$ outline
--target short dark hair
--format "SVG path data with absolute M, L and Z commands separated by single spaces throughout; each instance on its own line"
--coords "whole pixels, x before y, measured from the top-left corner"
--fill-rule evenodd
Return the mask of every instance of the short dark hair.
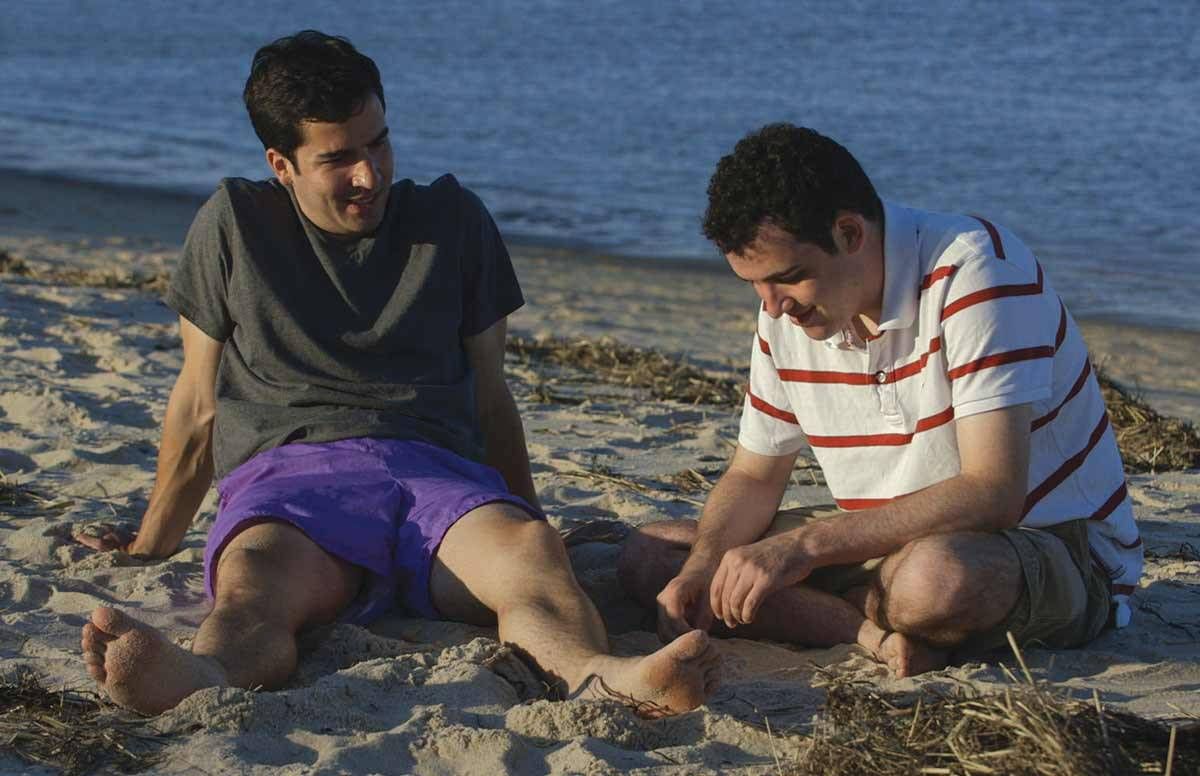
M 709 204 L 703 220 L 703 232 L 724 254 L 740 253 L 755 240 L 759 227 L 768 223 L 788 232 L 799 241 L 813 243 L 828 253 L 837 253 L 831 232 L 835 215 L 842 210 L 858 213 L 875 223 L 882 220 L 882 205 L 874 187 L 854 157 L 843 146 L 811 129 L 774 122 L 740 139 L 733 152 L 720 160 L 707 188 Z
M 370 58 L 360 53 L 347 39 L 313 30 L 306 30 L 283 37 L 261 48 L 255 53 L 243 94 L 243 98 L 253 127 L 265 149 L 275 148 L 295 163 L 293 153 L 303 140 L 300 125 L 302 121 L 343 122 L 360 111 L 372 91 L 386 109 L 384 93 L 378 68 Z

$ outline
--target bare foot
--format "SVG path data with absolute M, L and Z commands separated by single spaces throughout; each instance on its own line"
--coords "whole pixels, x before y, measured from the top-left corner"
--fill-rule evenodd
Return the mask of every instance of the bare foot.
M 875 656 L 880 662 L 885 663 L 896 677 L 900 678 L 913 676 L 945 667 L 948 663 L 949 651 L 936 649 L 915 639 L 895 631 L 889 631 L 883 637 L 874 651 Z
M 91 621 L 83 627 L 81 645 L 88 672 L 117 704 L 143 714 L 157 714 L 172 708 L 191 693 L 203 688 L 227 684 L 225 672 L 214 659 L 195 655 L 172 643 L 155 629 L 115 609 L 99 606 L 92 612 Z
M 698 707 L 717 689 L 720 676 L 720 653 L 703 630 L 691 630 L 650 655 L 634 658 L 601 656 L 592 661 L 582 688 L 582 697 L 617 699 L 627 702 L 641 717 L 656 718 L 681 713 Z

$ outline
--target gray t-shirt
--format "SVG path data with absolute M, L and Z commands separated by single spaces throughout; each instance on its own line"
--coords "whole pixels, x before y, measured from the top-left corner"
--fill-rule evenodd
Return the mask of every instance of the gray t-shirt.
M 474 395 L 474 381 L 463 345 L 464 338 L 479 334 L 524 303 L 506 248 L 490 215 L 478 198 L 447 174 L 426 187 L 404 180 L 393 185 L 383 222 L 372 237 L 343 241 L 317 228 L 300 212 L 287 189 L 275 181 L 224 180 L 197 215 L 186 240 L 181 261 L 164 301 L 212 338 L 225 343 L 217 378 L 214 456 L 217 477 L 223 477 L 256 453 L 293 442 L 318 442 L 364 436 L 423 440 L 477 461 L 483 456 Z

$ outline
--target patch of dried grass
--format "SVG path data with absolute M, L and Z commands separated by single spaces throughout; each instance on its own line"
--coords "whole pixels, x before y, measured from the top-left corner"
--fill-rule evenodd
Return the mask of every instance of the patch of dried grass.
M 130 289 L 149 292 L 162 293 L 167 289 L 170 279 L 169 273 L 159 272 L 148 275 L 115 268 L 91 269 L 58 269 L 46 266 L 34 266 L 6 251 L 0 251 L 0 274 L 9 274 L 58 285 Z
M 1200 435 L 1190 422 L 1162 415 L 1148 405 L 1143 399 L 1111 380 L 1097 367 L 1097 376 L 1127 471 L 1136 473 L 1183 470 L 1200 467 Z
M 741 382 L 732 378 L 716 377 L 682 361 L 657 351 L 637 348 L 621 344 L 609 338 L 595 340 L 584 338 L 553 338 L 529 339 L 514 337 L 509 340 L 507 350 L 523 361 L 549 364 L 581 370 L 598 381 L 630 387 L 647 389 L 653 398 L 694 404 L 737 405 L 743 400 L 744 388 Z
M 1090 776 L 1094 774 L 1200 774 L 1200 728 L 1194 722 L 1173 727 L 1105 707 L 1095 694 L 1091 703 L 1071 698 L 1063 691 L 1038 682 L 1016 684 L 997 694 L 981 695 L 964 686 L 950 693 L 925 689 L 915 696 L 880 692 L 868 683 L 835 680 L 827 689 L 827 702 L 816 733 L 800 742 L 801 757 L 782 771 L 790 776 L 870 774 L 874 776 L 898 776 L 912 774 L 1004 774 L 1008 776 Z
M 53 691 L 46 689 L 35 675 L 26 673 L 15 679 L 0 681 L 0 751 L 15 755 L 25 762 L 55 769 L 66 774 L 85 774 L 99 771 L 129 773 L 141 772 L 156 764 L 158 751 L 167 736 L 149 729 L 144 722 L 127 718 L 117 709 L 103 702 L 94 694 L 67 690 Z

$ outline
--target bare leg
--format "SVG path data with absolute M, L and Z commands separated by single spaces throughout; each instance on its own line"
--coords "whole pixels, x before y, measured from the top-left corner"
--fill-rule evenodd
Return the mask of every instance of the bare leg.
M 597 678 L 610 689 L 654 708 L 641 710 L 651 716 L 685 711 L 700 705 L 717 686 L 720 655 L 703 632 L 693 631 L 649 656 L 623 659 L 611 656 L 602 619 L 573 577 L 562 541 L 551 527 L 506 504 L 488 504 L 467 514 L 449 530 L 439 549 L 430 584 L 435 605 L 447 618 L 482 624 L 498 622 L 500 640 L 515 645 L 571 693 L 581 692 L 586 696 L 607 697 Z
M 254 525 L 236 536 L 224 550 L 218 565 L 215 606 L 197 632 L 190 654 L 167 639 L 160 632 L 113 608 L 98 607 L 81 633 L 84 659 L 90 673 L 116 703 L 144 714 L 156 714 L 173 707 L 190 693 L 210 686 L 279 687 L 296 668 L 296 634 L 304 628 L 328 622 L 354 597 L 361 582 L 363 571 L 327 554 L 295 528 L 277 521 Z
M 1003 621 L 1015 605 L 1023 584 L 1019 560 L 1009 541 L 997 534 L 958 534 L 927 537 L 913 542 L 887 558 L 871 586 L 851 589 L 840 598 L 802 585 L 780 591 L 765 599 L 755 624 L 734 630 L 734 634 L 761 637 L 811 646 L 825 646 L 836 643 L 857 643 L 901 677 L 945 667 L 952 646 Z M 672 521 L 644 525 L 628 539 L 619 563 L 620 578 L 627 591 L 646 606 L 654 606 L 654 597 L 679 570 L 695 535 L 694 521 Z

